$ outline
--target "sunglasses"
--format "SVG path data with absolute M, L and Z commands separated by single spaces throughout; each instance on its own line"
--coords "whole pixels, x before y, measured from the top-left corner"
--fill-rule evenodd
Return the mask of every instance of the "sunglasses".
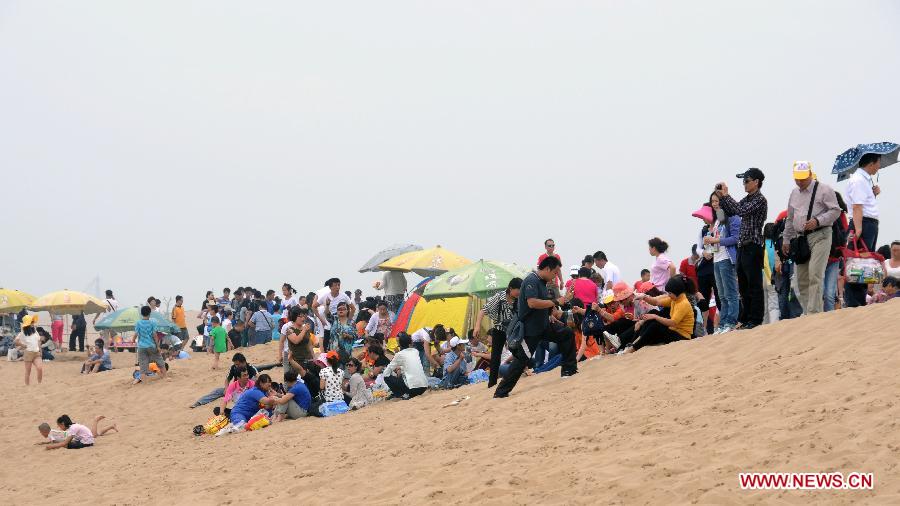
M 548 248 L 555 248 L 555 244 L 550 244 L 545 246 Z

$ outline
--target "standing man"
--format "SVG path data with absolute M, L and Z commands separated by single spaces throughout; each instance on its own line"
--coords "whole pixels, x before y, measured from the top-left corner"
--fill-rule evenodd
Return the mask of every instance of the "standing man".
M 114 298 L 113 291 L 108 288 L 105 293 L 106 310 L 102 313 L 96 313 L 91 325 L 93 325 L 97 322 L 99 318 L 119 309 L 119 302 Z M 111 339 L 115 332 L 111 330 L 102 330 L 100 334 L 108 350 Z
M 175 302 L 175 306 L 173 307 L 171 316 L 172 320 L 179 328 L 178 336 L 181 340 L 184 346 L 186 346 L 189 338 L 186 321 L 186 317 L 183 305 L 183 295 L 176 295 Z
M 494 398 L 503 398 L 508 396 L 531 360 L 531 354 L 542 340 L 557 343 L 562 357 L 561 370 L 561 377 L 571 376 L 578 373 L 573 331 L 567 327 L 557 323 L 551 326 L 550 315 L 559 321 L 562 317 L 562 312 L 556 306 L 565 303 L 565 297 L 561 297 L 557 300 L 550 299 L 547 286 L 549 282 L 560 276 L 561 262 L 556 256 L 548 256 L 541 261 L 536 271 L 532 272 L 523 280 L 517 304 L 517 318 L 524 331 L 524 340 L 512 351 L 513 358 L 507 375 L 501 381 L 494 392 Z
M 824 275 L 831 249 L 832 235 L 831 225 L 840 215 L 840 210 L 834 190 L 826 184 L 816 181 L 810 162 L 798 161 L 793 164 L 793 175 L 796 186 L 790 194 L 787 211 L 782 249 L 786 256 L 791 253 L 791 241 L 805 235 L 811 254 L 809 259 L 802 263 L 795 259 L 796 271 L 800 302 L 807 314 L 823 313 L 824 305 Z
M 738 328 L 751 329 L 763 323 L 765 306 L 763 287 L 763 252 L 764 242 L 762 231 L 767 215 L 767 200 L 760 192 L 765 176 L 759 168 L 751 168 L 736 176 L 742 181 L 747 194 L 739 203 L 729 195 L 727 185 L 723 182 L 716 185 L 715 191 L 720 200 L 720 205 L 728 214 L 741 216 L 741 223 L 738 244 L 738 265 L 737 271 L 740 295 L 742 301 Z
M 505 291 L 499 292 L 487 300 L 482 310 L 477 313 L 473 334 L 476 338 L 480 338 L 483 318 L 486 314 L 494 325 L 489 332 L 491 336 L 491 352 L 488 387 L 492 387 L 497 383 L 502 354 L 506 341 L 506 330 L 513 317 L 523 281 L 521 278 L 512 278 Z
M 217 302 L 220 307 L 227 305 L 231 302 L 231 289 L 227 287 L 223 289 L 223 295 L 216 299 Z
M 388 310 L 395 313 L 398 312 L 404 300 L 407 288 L 407 282 L 404 273 L 395 271 L 386 271 L 383 275 L 380 287 L 384 290 L 385 295 L 385 299 L 388 303 Z M 360 290 L 360 296 L 363 294 Z
M 621 281 L 621 274 L 619 268 L 613 263 L 608 261 L 607 257 L 603 251 L 597 251 L 593 256 L 594 264 L 599 268 L 605 282 L 606 283 L 604 289 L 612 289 L 614 285 Z
M 555 253 L 555 241 L 552 239 L 548 239 L 544 241 L 545 252 L 538 257 L 537 265 L 540 265 L 543 260 L 549 257 L 554 257 L 559 260 L 561 266 L 561 257 Z M 558 290 L 556 291 L 562 291 L 564 284 L 562 277 L 561 272 L 557 272 L 557 277 L 551 280 L 547 280 L 547 282 L 553 281 Z
M 69 351 L 75 351 L 76 339 L 78 344 L 78 351 L 83 352 L 85 351 L 84 345 L 86 329 L 86 319 L 84 313 L 82 312 L 76 315 L 73 315 L 72 320 L 72 326 L 69 341 Z
M 850 227 L 850 241 L 860 240 L 871 251 L 875 251 L 879 228 L 879 212 L 876 198 L 880 193 L 880 187 L 874 183 L 873 178 L 881 168 L 881 155 L 868 153 L 861 157 L 858 168 L 849 180 L 846 202 L 850 209 L 852 220 Z M 866 305 L 867 285 L 847 283 L 845 287 L 845 301 L 846 307 L 857 307 Z

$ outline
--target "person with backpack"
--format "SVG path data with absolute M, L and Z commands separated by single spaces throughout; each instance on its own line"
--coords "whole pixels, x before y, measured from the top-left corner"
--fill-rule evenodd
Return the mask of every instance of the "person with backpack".
M 782 249 L 785 255 L 790 255 L 795 264 L 800 302 L 806 314 L 822 313 L 824 304 L 824 278 L 832 243 L 832 225 L 841 213 L 834 190 L 824 183 L 817 181 L 810 162 L 797 160 L 793 165 L 793 177 L 796 185 L 789 197 Z
M 847 245 L 847 239 L 849 232 L 849 224 L 847 216 L 848 209 L 840 192 L 834 192 L 841 212 L 839 216 L 832 225 L 832 244 L 824 276 L 823 307 L 824 312 L 832 311 L 840 307 L 842 297 L 839 291 L 838 281 L 842 269 L 843 255 L 841 249 Z

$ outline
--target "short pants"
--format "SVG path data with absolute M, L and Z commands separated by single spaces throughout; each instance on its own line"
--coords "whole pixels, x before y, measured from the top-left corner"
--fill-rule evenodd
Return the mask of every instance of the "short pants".
M 165 363 L 160 354 L 158 349 L 154 347 L 155 348 L 138 348 L 137 351 L 140 370 L 143 375 L 147 375 L 151 372 L 148 365 L 152 362 L 155 362 L 162 372 L 165 370 Z

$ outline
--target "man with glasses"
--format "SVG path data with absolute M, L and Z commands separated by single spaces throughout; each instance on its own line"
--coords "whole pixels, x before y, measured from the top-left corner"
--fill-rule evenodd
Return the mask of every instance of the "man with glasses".
M 751 168 L 736 176 L 743 180 L 744 188 L 747 194 L 739 203 L 729 195 L 727 185 L 723 182 L 716 185 L 715 190 L 720 200 L 720 205 L 728 214 L 741 216 L 741 223 L 738 242 L 738 261 L 737 270 L 741 307 L 737 329 L 751 329 L 763 323 L 765 305 L 763 287 L 763 253 L 764 241 L 762 232 L 767 216 L 767 200 L 760 192 L 765 176 L 759 168 Z
M 551 256 L 555 257 L 561 261 L 561 257 L 555 253 L 555 241 L 552 239 L 548 239 L 544 241 L 545 253 L 540 255 L 537 261 L 538 266 L 545 259 Z M 556 285 L 557 289 L 555 292 L 558 298 L 559 289 L 561 291 L 564 285 L 561 272 L 558 272 L 556 278 L 552 282 Z

